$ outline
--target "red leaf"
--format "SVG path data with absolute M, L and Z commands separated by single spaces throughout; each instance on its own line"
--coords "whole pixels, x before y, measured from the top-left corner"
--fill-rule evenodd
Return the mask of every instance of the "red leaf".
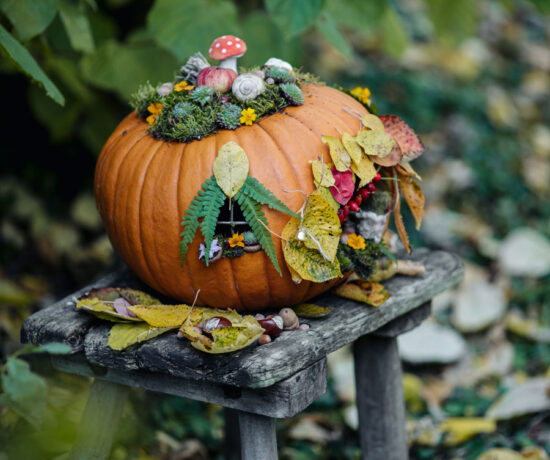
M 333 166 L 332 171 L 335 181 L 335 185 L 329 188 L 334 198 L 339 204 L 344 205 L 348 203 L 351 198 L 353 194 L 355 185 L 353 179 L 353 172 L 349 170 L 342 172 L 338 171 Z
M 403 156 L 403 160 L 410 161 L 420 156 L 424 150 L 424 146 L 416 133 L 399 117 L 395 115 L 382 115 L 380 118 L 384 125 L 387 134 L 391 136 L 400 146 Z

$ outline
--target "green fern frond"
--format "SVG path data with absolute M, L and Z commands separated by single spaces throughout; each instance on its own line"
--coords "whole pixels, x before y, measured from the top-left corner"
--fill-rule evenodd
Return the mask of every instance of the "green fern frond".
M 278 263 L 274 242 L 267 228 L 268 224 L 267 219 L 261 208 L 260 204 L 247 194 L 243 192 L 243 188 L 234 196 L 245 218 L 263 249 L 269 257 L 278 273 L 282 276 L 282 273 Z
M 249 175 L 246 180 L 244 185 L 242 188 L 243 193 L 244 193 L 255 201 L 268 206 L 269 208 L 274 209 L 294 217 L 300 217 L 299 215 L 292 211 L 269 190 L 256 179 Z
M 205 262 L 208 267 L 209 261 L 210 250 L 215 233 L 217 223 L 221 208 L 223 206 L 225 199 L 225 195 L 218 185 L 213 175 L 203 184 L 204 194 L 202 198 L 205 204 L 203 206 L 201 216 L 203 219 L 201 223 L 201 231 L 205 240 Z

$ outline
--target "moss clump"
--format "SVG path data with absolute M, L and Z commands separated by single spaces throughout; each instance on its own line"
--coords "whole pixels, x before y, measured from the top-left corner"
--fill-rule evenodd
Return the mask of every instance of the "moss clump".
M 375 213 L 379 215 L 383 215 L 387 213 L 389 209 L 391 202 L 391 197 L 389 192 L 383 191 L 374 193 L 370 199 L 366 201 L 366 209 Z
M 220 128 L 227 129 L 235 129 L 241 125 L 240 119 L 242 108 L 235 104 L 229 103 L 221 106 L 221 108 L 217 115 L 217 123 Z
M 234 246 L 236 247 L 224 247 L 222 254 L 222 257 L 226 257 L 230 258 L 239 257 L 245 254 L 245 252 L 243 248 L 239 246 Z
M 192 101 L 204 106 L 212 100 L 215 93 L 213 89 L 206 86 L 201 86 L 194 89 L 191 93 L 190 98 Z
M 276 83 L 294 83 L 296 79 L 294 75 L 286 69 L 279 67 L 274 66 L 272 67 L 268 67 L 265 71 L 265 75 L 266 81 L 269 77 Z
M 184 118 L 189 115 L 193 112 L 193 106 L 194 105 L 189 102 L 178 102 L 174 107 L 172 111 L 172 115 L 176 118 L 181 119 L 179 118 Z
M 133 93 L 130 100 L 130 104 L 133 109 L 135 109 L 138 114 L 141 118 L 145 118 L 150 115 L 147 107 L 151 104 L 159 102 L 161 98 L 158 94 L 156 88 L 148 82 L 139 86 L 137 91 Z
M 285 83 L 280 85 L 280 89 L 286 101 L 292 105 L 302 105 L 304 102 L 304 97 L 302 92 L 298 86 L 294 84 L 290 83 Z
M 279 91 L 279 87 L 275 85 L 266 85 L 265 91 L 255 98 L 244 102 L 245 108 L 253 108 L 258 116 L 258 118 L 262 116 L 271 114 L 281 110 L 288 106 L 288 103 Z
M 365 249 L 357 250 L 352 248 L 346 244 L 340 243 L 338 247 L 337 256 L 340 263 L 345 267 L 341 269 L 346 270 L 352 269 L 356 271 L 359 276 L 364 279 L 368 278 L 374 269 L 376 262 L 383 254 L 383 248 L 381 243 L 376 243 L 372 241 L 365 241 Z
M 245 231 L 243 234 L 243 240 L 246 245 L 253 245 L 258 244 L 258 241 L 256 237 L 252 231 Z

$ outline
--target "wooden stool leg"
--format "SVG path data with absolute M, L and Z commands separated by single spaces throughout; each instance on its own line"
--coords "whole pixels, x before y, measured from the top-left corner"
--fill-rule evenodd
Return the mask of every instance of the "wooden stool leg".
M 242 460 L 277 460 L 277 447 L 275 425 L 275 419 L 273 418 L 241 411 L 237 411 L 238 415 L 240 436 Z
M 241 446 L 238 411 L 230 408 L 224 408 L 225 430 L 224 428 L 225 436 L 224 446 L 225 456 L 225 460 L 241 460 Z
M 405 413 L 401 365 L 398 353 L 396 338 L 378 337 L 368 335 L 360 338 L 354 344 L 354 351 L 357 403 L 359 419 L 359 434 L 363 460 L 408 460 L 408 451 L 405 424 Z
M 95 379 L 90 390 L 90 394 L 81 420 L 76 441 L 69 454 L 68 460 L 103 460 L 109 457 L 114 437 L 128 394 L 128 387 L 102 380 Z

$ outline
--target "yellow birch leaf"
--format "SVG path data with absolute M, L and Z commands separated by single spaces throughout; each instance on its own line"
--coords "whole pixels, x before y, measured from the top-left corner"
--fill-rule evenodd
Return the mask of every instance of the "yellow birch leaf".
M 493 448 L 488 450 L 476 458 L 476 460 L 525 460 L 525 457 L 518 453 L 510 449 L 504 448 Z
M 330 167 L 325 163 L 318 160 L 315 160 L 311 162 L 314 179 L 316 186 L 330 187 L 335 184 L 335 180 Z
M 394 140 L 383 132 L 370 130 L 361 130 L 356 137 L 356 140 L 363 149 L 365 153 L 370 156 L 374 156 L 384 158 L 390 154 L 395 144 Z
M 383 123 L 381 119 L 375 115 L 370 113 L 364 115 L 361 120 L 362 125 L 365 127 L 375 131 L 385 132 L 385 128 Z
M 244 183 L 248 175 L 249 169 L 249 161 L 244 150 L 237 143 L 230 141 L 225 144 L 219 149 L 218 154 L 213 164 L 213 171 L 218 185 L 227 196 L 231 199 L 237 193 Z
M 97 317 L 114 322 L 128 323 L 129 322 L 142 322 L 143 320 L 139 318 L 134 318 L 117 313 L 111 302 L 101 300 L 98 298 L 94 297 L 92 298 L 83 298 L 77 302 L 76 308 L 90 313 Z
M 112 327 L 109 334 L 108 345 L 112 350 L 122 350 L 136 344 L 140 343 L 158 336 L 168 331 L 175 329 L 175 327 L 162 327 L 158 328 L 152 327 L 148 324 L 142 322 L 137 324 L 117 324 Z
M 337 295 L 342 297 L 361 302 L 377 307 L 387 300 L 390 296 L 389 292 L 385 289 L 383 285 L 375 282 L 364 281 L 357 283 L 347 283 L 337 287 L 333 292 Z
M 351 162 L 351 158 L 340 140 L 332 136 L 328 136 L 324 135 L 322 138 L 323 143 L 328 144 L 331 158 L 336 170 L 343 172 L 349 169 Z
M 342 230 L 339 218 L 335 210 L 323 197 L 318 191 L 309 194 L 304 215 L 299 231 L 303 231 L 306 237 L 303 241 L 306 247 L 319 251 L 325 258 L 331 262 L 335 259 L 340 237 Z
M 397 232 L 408 254 L 411 250 L 409 239 L 405 228 L 401 212 L 400 210 L 401 206 L 401 201 L 398 197 L 396 204 L 395 209 L 393 213 L 394 220 Z
M 199 340 L 204 336 L 198 331 L 194 329 L 195 325 L 199 322 L 193 322 L 190 317 L 184 321 L 179 330 L 182 336 L 193 342 Z
M 388 167 L 394 166 L 398 164 L 402 160 L 403 156 L 401 148 L 397 142 L 395 142 L 393 147 L 388 155 L 383 157 L 375 156 L 372 157 L 373 162 L 381 166 Z
M 395 166 L 397 172 L 402 175 L 408 176 L 412 176 L 419 180 L 419 181 L 423 181 L 420 175 L 413 169 L 409 162 L 401 161 Z
M 234 325 L 240 323 L 242 320 L 242 316 L 236 311 L 232 309 L 217 309 L 213 308 L 201 307 L 201 321 L 205 321 L 213 317 L 223 317 L 230 321 Z
M 191 308 L 189 305 L 182 304 L 180 305 L 136 305 L 128 307 L 127 308 L 148 324 L 154 327 L 180 327 L 187 317 Z M 193 309 L 190 316 L 192 321 L 196 320 L 200 316 L 200 312 L 196 309 Z
M 340 205 L 334 198 L 329 188 L 320 186 L 318 189 L 319 192 L 323 197 L 331 206 L 335 211 L 339 211 Z
M 425 199 L 422 190 L 419 185 L 414 179 L 405 176 L 399 175 L 400 180 L 399 185 L 401 192 L 405 199 L 409 207 L 414 218 L 417 230 L 419 229 L 421 224 L 424 213 L 424 209 Z
M 485 433 L 493 433 L 496 429 L 496 421 L 494 420 L 483 418 L 451 417 L 440 423 L 439 428 L 443 433 L 446 433 L 444 444 L 448 446 L 452 446 L 460 444 L 478 434 Z
M 358 166 L 363 156 L 362 150 L 360 146 L 354 137 L 347 133 L 342 134 L 342 142 L 345 149 L 349 155 L 352 161 Z
M 287 269 L 288 269 L 291 275 L 291 277 L 293 281 L 296 285 L 300 284 L 303 280 L 297 272 L 289 265 L 287 265 Z
M 362 187 L 373 180 L 377 172 L 372 161 L 367 157 L 363 156 L 358 166 L 354 164 L 351 168 L 354 173 L 359 177 L 360 181 L 358 187 Z
M 300 304 L 292 308 L 298 317 L 309 318 L 318 318 L 327 316 L 331 311 L 333 307 L 325 307 L 314 304 Z

